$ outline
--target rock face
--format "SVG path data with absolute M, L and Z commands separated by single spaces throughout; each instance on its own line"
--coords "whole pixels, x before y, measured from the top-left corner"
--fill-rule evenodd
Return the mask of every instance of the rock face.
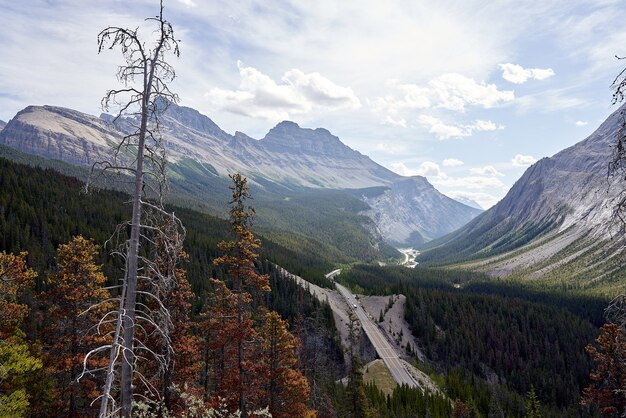
M 111 129 L 107 124 L 98 118 L 65 108 L 49 106 L 30 106 L 16 114 L 0 133 L 0 143 L 11 147 L 23 152 L 48 158 L 62 160 L 72 164 L 83 165 L 91 165 L 96 161 L 110 156 L 112 147 L 119 142 L 120 138 L 119 134 Z
M 482 210 L 467 206 L 440 193 L 423 176 L 415 176 L 396 181 L 380 195 L 372 197 L 364 197 L 365 202 L 372 208 L 369 214 L 378 226 L 382 234 L 388 241 L 400 245 L 410 245 L 417 246 L 461 227 L 482 212 Z
M 0 131 L 6 126 L 6 122 L 5 122 L 1 120 L 0 121 Z
M 572 254 L 592 249 L 609 251 L 600 258 L 611 258 L 612 250 L 606 250 L 611 247 L 612 211 L 617 197 L 625 185 L 619 183 L 619 177 L 607 181 L 607 170 L 623 108 L 615 112 L 588 138 L 548 158 L 543 158 L 528 169 L 500 202 L 456 232 L 426 245 L 432 249 L 419 257 L 423 260 L 446 262 L 482 258 L 490 261 L 482 264 L 485 270 L 498 275 L 513 274 L 517 271 L 526 271 L 532 278 L 550 274 L 574 261 Z M 604 274 L 605 270 L 597 269 L 599 275 Z M 590 270 L 596 267 L 585 269 L 591 278 Z
M 423 178 L 404 178 L 383 167 L 344 144 L 327 130 L 302 128 L 293 122 L 284 121 L 274 127 L 259 141 L 239 132 L 231 135 L 223 131 L 209 118 L 190 108 L 171 104 L 161 118 L 162 134 L 168 150 L 168 156 L 174 168 L 193 161 L 222 177 L 234 172 L 241 172 L 259 186 L 278 185 L 287 190 L 297 191 L 306 188 L 341 189 L 360 189 L 381 186 L 388 187 L 379 196 L 364 198 L 372 208 L 367 214 L 376 222 L 384 238 L 395 243 L 404 245 L 423 242 L 450 232 L 465 223 L 479 212 L 442 195 Z M 80 165 L 90 165 L 99 160 L 110 158 L 114 146 L 119 143 L 125 134 L 131 132 L 135 121 L 130 119 L 117 121 L 113 126 L 111 116 L 103 115 L 99 118 L 68 109 L 50 106 L 30 106 L 18 113 L 0 134 L 0 143 L 27 153 Z

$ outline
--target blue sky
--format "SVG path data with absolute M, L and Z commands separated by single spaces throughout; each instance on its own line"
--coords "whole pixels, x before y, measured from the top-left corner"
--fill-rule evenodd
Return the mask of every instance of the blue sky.
M 168 0 L 165 12 L 181 41 L 181 58 L 173 61 L 179 76 L 171 87 L 180 95 L 181 104 L 199 109 L 232 134 L 236 129 L 259 139 L 278 122 L 286 118 L 306 127 L 326 127 L 348 145 L 396 172 L 407 175 L 423 174 L 446 195 L 470 197 L 486 208 L 501 199 L 532 161 L 551 155 L 585 138 L 612 112 L 610 84 L 623 65 L 614 55 L 626 55 L 625 1 L 517 1 L 377 1 L 371 0 L 251 1 Z M 99 30 L 109 25 L 137 27 L 144 17 L 156 14 L 158 1 L 85 0 L 0 1 L 0 119 L 7 120 L 28 104 L 50 104 L 74 108 L 92 114 L 100 114 L 99 102 L 107 88 L 116 87 L 115 71 L 122 58 L 116 50 L 97 54 L 96 37 Z

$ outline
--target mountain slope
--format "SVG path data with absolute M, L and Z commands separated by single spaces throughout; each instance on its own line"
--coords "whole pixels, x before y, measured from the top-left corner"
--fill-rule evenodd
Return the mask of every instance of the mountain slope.
M 422 176 L 414 176 L 393 183 L 380 195 L 368 197 L 364 196 L 363 199 L 371 208 L 368 214 L 378 226 L 382 235 L 390 242 L 400 245 L 410 245 L 417 246 L 461 227 L 483 211 L 469 207 L 440 193 Z
M 277 227 L 313 235 L 318 239 L 333 239 L 333 245 L 339 245 L 346 232 L 348 239 L 360 240 L 370 246 L 370 250 L 355 248 L 353 255 L 367 259 L 380 250 L 378 243 L 383 239 L 396 244 L 407 245 L 424 242 L 449 232 L 473 218 L 479 211 L 443 196 L 424 179 L 417 182 L 400 176 L 345 145 L 327 130 L 302 128 L 293 122 L 280 122 L 258 141 L 240 132 L 231 135 L 223 131 L 212 120 L 193 109 L 171 104 L 161 118 L 163 136 L 168 149 L 170 177 L 177 198 L 187 205 L 224 216 L 229 183 L 227 175 L 234 172 L 244 173 L 260 193 L 256 193 L 260 224 L 265 227 Z M 77 165 L 90 166 L 96 161 L 110 159 L 114 148 L 131 129 L 134 121 L 128 118 L 112 124 L 112 117 L 106 114 L 98 118 L 65 108 L 50 106 L 30 106 L 18 113 L 0 134 L 0 143 L 24 152 Z M 368 190 L 369 199 L 352 191 L 379 186 L 374 192 Z M 347 190 L 340 198 L 333 190 Z M 324 219 L 334 219 L 332 224 L 324 223 Z M 330 194 L 320 194 L 318 190 L 328 190 Z
M 614 113 L 588 138 L 548 158 L 542 159 L 529 168 L 499 203 L 457 231 L 426 245 L 420 261 L 438 265 L 460 263 L 465 267 L 477 268 L 495 275 L 537 279 L 542 277 L 577 287 L 602 289 L 613 288 L 615 279 L 622 268 L 617 256 L 622 250 L 612 238 L 612 208 L 620 191 L 619 179 L 607 180 L 607 169 L 616 133 L 619 128 L 621 108 Z

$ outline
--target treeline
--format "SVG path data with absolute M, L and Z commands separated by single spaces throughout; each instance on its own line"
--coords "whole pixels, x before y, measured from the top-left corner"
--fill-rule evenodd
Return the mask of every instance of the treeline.
M 603 314 L 598 301 L 593 299 L 577 307 L 575 301 L 582 301 L 582 296 L 562 304 L 557 303 L 561 295 L 541 295 L 510 284 L 489 286 L 475 273 L 429 269 L 410 269 L 357 265 L 342 275 L 342 280 L 353 287 L 357 286 L 372 294 L 403 294 L 407 297 L 405 317 L 429 362 L 421 366 L 440 376 L 439 380 L 448 394 L 474 406 L 479 413 L 486 414 L 493 408 L 502 408 L 507 416 L 524 416 L 524 396 L 534 387 L 544 407 L 545 416 L 562 416 L 568 410 L 579 411 L 580 392 L 588 382 L 591 363 L 583 348 L 597 336 L 596 320 Z
M 81 193 L 84 184 L 77 179 L 60 174 L 54 170 L 29 167 L 0 158 L 0 251 L 19 252 L 28 249 L 28 264 L 40 272 L 52 267 L 56 249 L 60 244 L 68 242 L 73 236 L 80 235 L 92 238 L 95 242 L 104 243 L 111 237 L 113 227 L 129 217 L 128 196 L 120 192 L 105 190 L 95 190 L 86 195 Z M 184 265 L 194 292 L 199 293 L 206 287 L 206 278 L 217 274 L 217 269 L 209 262 L 218 255 L 217 243 L 231 238 L 227 221 L 187 209 L 170 207 L 181 219 L 187 230 L 185 248 L 190 258 Z M 310 251 L 309 242 L 302 238 L 288 249 L 261 236 L 263 243 L 261 258 L 266 258 L 318 285 L 328 287 L 331 283 L 323 277 L 329 271 L 332 265 L 323 253 Z M 120 276 L 120 268 L 104 250 L 98 257 L 97 262 L 104 264 L 105 276 L 113 278 Z
M 82 369 L 80 362 L 88 347 L 76 344 L 74 362 L 69 361 L 72 344 L 83 335 L 75 328 L 75 337 L 62 341 L 53 331 L 79 313 L 77 309 L 65 312 L 65 320 L 44 314 L 52 309 L 45 298 L 51 291 L 73 297 L 68 288 L 61 290 L 49 278 L 58 277 L 61 267 L 58 251 L 80 235 L 94 237 L 90 242 L 104 243 L 110 236 L 112 227 L 128 217 L 127 195 L 116 191 L 96 190 L 87 195 L 81 194 L 83 183 L 49 169 L 32 168 L 0 159 L 0 251 L 17 254 L 25 249 L 24 266 L 32 267 L 31 287 L 20 293 L 18 298 L 29 312 L 12 332 L 22 335 L 19 341 L 2 338 L 11 344 L 0 347 L 0 356 L 10 348 L 21 371 L 13 378 L 2 382 L 6 392 L 22 396 L 7 403 L 16 408 L 10 416 L 19 416 L 18 410 L 28 405 L 26 415 L 41 416 L 68 409 L 68 399 L 72 398 L 72 416 L 87 416 L 94 411 L 87 406 L 87 400 L 97 395 L 99 381 L 87 379 L 87 390 L 69 393 Z M 331 269 L 331 264 L 310 247 L 310 241 L 300 241 L 290 249 L 264 239 L 257 267 L 258 273 L 268 275 L 270 291 L 256 301 L 255 311 L 275 311 L 290 324 L 289 331 L 299 341 L 294 347 L 297 368 L 307 380 L 310 392 L 307 406 L 321 417 L 352 417 L 361 416 L 350 406 L 355 388 L 336 383 L 348 370 L 330 306 L 317 300 L 294 281 L 280 276 L 276 263 L 321 286 L 331 285 L 322 274 Z M 213 260 L 222 253 L 218 248 L 219 241 L 233 239 L 228 222 L 184 208 L 172 208 L 182 220 L 187 230 L 185 243 L 186 259 L 181 265 L 193 293 L 184 290 L 170 299 L 178 301 L 177 316 L 182 319 L 177 328 L 187 330 L 176 337 L 178 377 L 170 376 L 179 385 L 167 396 L 179 400 L 190 401 L 189 395 L 181 392 L 185 385 L 202 385 L 203 365 L 208 358 L 213 369 L 216 346 L 206 346 L 209 357 L 204 357 L 200 330 L 207 311 L 206 295 L 217 294 L 214 278 L 232 285 L 224 268 L 214 265 Z M 390 414 L 409 417 L 427 410 L 447 411 L 434 416 L 449 416 L 449 403 L 443 398 L 439 399 L 412 389 L 397 389 L 391 397 L 386 397 L 373 386 L 362 385 L 367 416 L 384 417 Z M 92 280 L 92 292 L 105 281 L 110 285 L 116 284 L 123 266 L 107 255 L 106 247 L 97 251 L 83 240 L 82 266 L 102 266 L 98 280 Z M 55 363 L 63 366 L 64 370 L 52 371 Z M 52 353 L 67 357 L 61 363 Z M 275 317 L 274 324 L 284 327 Z M 72 289 L 85 287 L 77 284 Z M 217 391 L 214 383 L 208 385 Z M 67 369 L 68 361 L 74 365 Z

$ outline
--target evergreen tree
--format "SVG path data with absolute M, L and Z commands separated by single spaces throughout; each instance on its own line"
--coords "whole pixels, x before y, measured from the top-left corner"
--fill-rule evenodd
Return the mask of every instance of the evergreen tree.
M 224 267 L 233 290 L 221 288 L 223 311 L 213 312 L 212 318 L 215 324 L 220 327 L 217 335 L 221 337 L 220 346 L 222 363 L 215 396 L 226 398 L 231 408 L 239 410 L 243 418 L 247 417 L 255 401 L 260 399 L 259 393 L 261 380 L 258 357 L 257 334 L 254 328 L 254 321 L 259 318 L 261 312 L 259 300 L 262 294 L 270 291 L 268 276 L 259 274 L 255 266 L 261 241 L 256 239 L 251 229 L 255 209 L 245 204 L 250 195 L 246 177 L 238 173 L 229 176 L 234 184 L 230 187 L 232 194 L 230 216 L 231 229 L 235 240 L 222 242 L 218 245 L 224 255 L 214 260 L 215 265 Z M 252 308 L 254 302 L 257 306 L 255 319 Z
M 20 302 L 20 298 L 24 291 L 33 284 L 36 273 L 26 266 L 26 252 L 15 255 L 2 252 L 0 256 L 0 417 L 6 417 L 19 418 L 29 416 L 31 401 L 30 387 L 34 380 L 36 372 L 42 368 L 42 361 L 32 354 L 32 348 L 25 339 L 25 335 L 20 328 L 29 310 L 28 306 Z
M 626 368 L 626 338 L 623 328 L 615 324 L 609 323 L 602 326 L 600 334 L 596 340 L 599 345 L 598 349 L 590 344 L 585 348 L 595 363 L 595 368 L 590 375 L 591 384 L 583 390 L 582 402 L 587 405 L 594 405 L 598 407 L 603 415 L 609 417 L 621 417 L 626 411 Z
M 526 418 L 542 418 L 543 416 L 541 410 L 541 404 L 536 394 L 534 386 L 531 386 L 531 388 L 527 395 L 527 398 L 525 406 L 526 408 Z
M 269 411 L 274 418 L 287 418 L 295 416 L 304 417 L 311 414 L 306 405 L 310 392 L 309 384 L 305 377 L 295 368 L 297 363 L 296 350 L 301 342 L 289 332 L 287 321 L 281 319 L 277 312 L 270 312 L 265 315 L 263 323 L 258 332 L 266 376 L 264 384 L 269 402 Z
M 352 418 L 366 418 L 371 416 L 372 412 L 369 407 L 364 385 L 362 371 L 363 364 L 358 352 L 358 348 L 360 344 L 361 335 L 360 330 L 360 324 L 354 313 L 350 310 L 349 315 L 349 326 L 348 345 L 347 349 L 349 365 L 348 375 L 347 392 L 349 404 L 349 416 Z
M 90 240 L 77 236 L 68 243 L 59 246 L 57 254 L 57 270 L 49 275 L 46 282 L 48 289 L 39 296 L 45 312 L 42 340 L 44 347 L 44 360 L 47 373 L 52 376 L 55 383 L 52 408 L 55 414 L 70 417 L 89 417 L 97 414 L 97 410 L 91 404 L 91 400 L 98 396 L 98 389 L 92 376 L 84 376 L 79 383 L 77 380 L 82 370 L 85 356 L 94 347 L 107 341 L 102 335 L 107 333 L 107 324 L 97 327 L 100 318 L 109 308 L 107 300 L 111 297 L 109 291 L 102 288 L 106 280 L 100 266 L 94 263 L 99 248 Z M 102 367 L 102 360 L 91 358 L 93 368 Z M 100 335 L 93 331 L 98 328 Z

